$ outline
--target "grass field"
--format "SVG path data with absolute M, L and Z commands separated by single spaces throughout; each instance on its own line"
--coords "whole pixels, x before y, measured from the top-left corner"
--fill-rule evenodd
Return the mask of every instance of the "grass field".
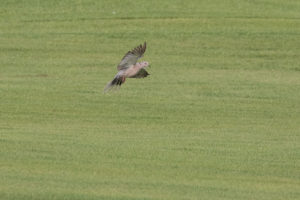
M 135 1 L 121 0 L 100 1 L 84 0 L 64 1 L 13 0 L 1 1 L 0 10 L 0 199 L 7 200 L 91 200 L 101 199 L 116 200 L 174 200 L 185 199 L 272 200 L 300 199 L 300 0 L 243 0 Z M 144 59 L 151 63 L 150 76 L 145 79 L 128 79 L 118 92 L 102 94 L 103 87 L 116 74 L 116 66 L 126 52 L 144 41 L 149 44 Z

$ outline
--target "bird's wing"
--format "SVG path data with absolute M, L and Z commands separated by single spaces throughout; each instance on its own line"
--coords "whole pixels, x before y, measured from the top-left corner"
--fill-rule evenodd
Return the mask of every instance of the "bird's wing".
M 144 45 L 140 45 L 135 48 L 132 50 L 127 52 L 123 58 L 122 59 L 120 63 L 117 67 L 118 70 L 126 69 L 127 68 L 131 66 L 131 65 L 135 65 L 138 59 L 142 57 L 146 49 L 146 42 L 144 42 Z
M 151 75 L 143 68 L 141 68 L 135 75 L 130 78 L 143 78 L 149 76 L 147 75 Z

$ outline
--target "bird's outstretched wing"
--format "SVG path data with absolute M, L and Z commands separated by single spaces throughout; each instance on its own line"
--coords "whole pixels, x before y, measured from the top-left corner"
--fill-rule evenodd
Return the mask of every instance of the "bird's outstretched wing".
M 137 46 L 137 47 L 130 51 L 128 51 L 122 59 L 120 63 L 117 67 L 118 70 L 126 69 L 127 68 L 131 66 L 131 65 L 135 65 L 138 59 L 142 57 L 145 52 L 146 48 L 146 43 L 145 41 L 143 45 L 141 45 Z

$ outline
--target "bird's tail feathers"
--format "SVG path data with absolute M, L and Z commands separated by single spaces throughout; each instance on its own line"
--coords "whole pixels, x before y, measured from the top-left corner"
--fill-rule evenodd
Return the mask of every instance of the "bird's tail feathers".
M 104 93 L 105 93 L 109 91 L 118 86 L 122 86 L 120 85 L 123 84 L 125 81 L 125 77 L 120 76 L 116 76 L 113 80 L 108 83 L 104 89 Z

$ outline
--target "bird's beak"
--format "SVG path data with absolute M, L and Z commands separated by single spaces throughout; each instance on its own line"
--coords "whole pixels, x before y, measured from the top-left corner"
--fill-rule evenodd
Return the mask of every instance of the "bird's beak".
M 151 65 L 149 63 L 148 67 L 151 68 Z

